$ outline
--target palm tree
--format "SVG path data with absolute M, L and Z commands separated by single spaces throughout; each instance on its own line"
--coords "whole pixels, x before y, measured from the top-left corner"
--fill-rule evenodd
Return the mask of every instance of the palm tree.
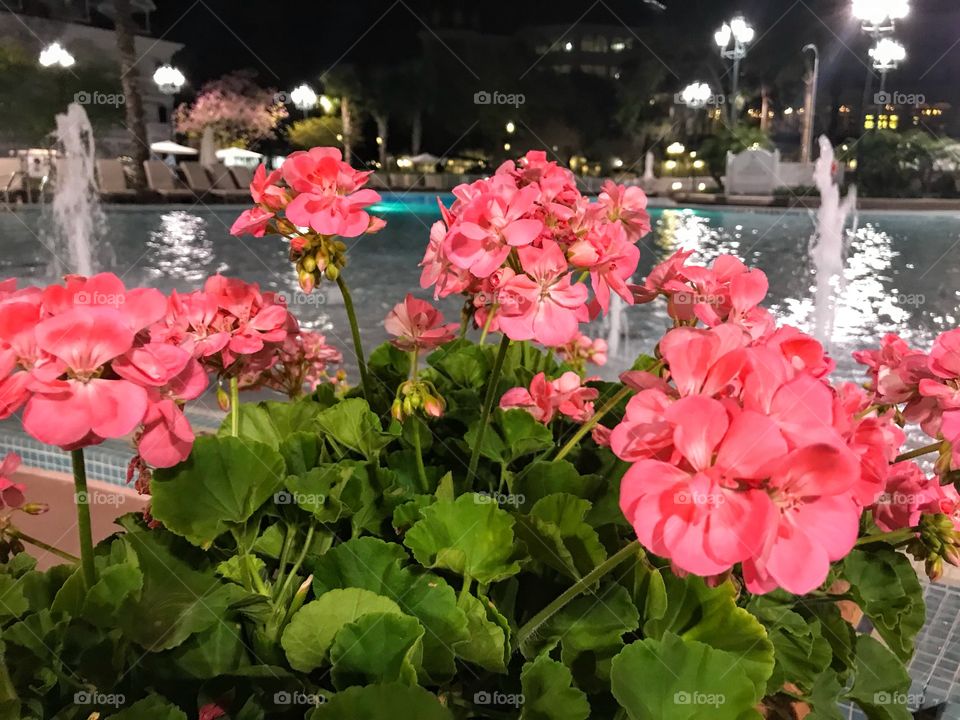
M 149 158 L 149 147 L 145 124 L 143 104 L 139 86 L 139 74 L 134 40 L 136 32 L 132 16 L 130 0 L 113 0 L 114 21 L 121 68 L 121 80 L 125 101 L 126 126 L 133 138 L 132 148 L 133 168 L 133 186 L 137 189 L 143 189 L 147 186 L 142 163 Z
M 335 67 L 321 77 L 325 91 L 329 96 L 339 97 L 340 105 L 344 154 L 344 159 L 347 163 L 351 163 L 354 143 L 359 139 L 359 115 L 361 111 L 361 83 L 356 71 L 352 66 L 344 64 Z

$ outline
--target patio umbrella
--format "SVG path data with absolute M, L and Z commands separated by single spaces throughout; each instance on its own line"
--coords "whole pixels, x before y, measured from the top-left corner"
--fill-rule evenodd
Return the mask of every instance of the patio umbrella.
M 429 153 L 422 153 L 408 158 L 415 164 L 435 164 L 442 159 Z
M 217 160 L 213 127 L 208 125 L 204 130 L 201 141 L 200 150 L 200 161 L 203 166 L 210 166 L 216 164 Z
M 241 148 L 232 147 L 217 150 L 215 154 L 217 159 L 221 160 L 234 159 L 257 160 L 263 157 L 263 154 Z
M 151 144 L 150 148 L 152 152 L 161 155 L 182 155 L 189 156 L 199 154 L 196 149 L 170 141 L 159 141 Z

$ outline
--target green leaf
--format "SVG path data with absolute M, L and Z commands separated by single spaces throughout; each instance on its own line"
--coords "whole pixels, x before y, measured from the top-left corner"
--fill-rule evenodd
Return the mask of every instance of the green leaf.
M 906 705 L 906 701 L 911 682 L 904 664 L 885 646 L 870 636 L 862 635 L 857 638 L 854 683 L 847 696 L 859 705 L 869 720 L 909 720 L 913 717 Z
M 456 385 L 460 387 L 479 389 L 485 385 L 491 369 L 491 356 L 483 347 L 464 340 L 460 340 L 447 345 L 428 356 L 427 362 L 448 378 Z
M 836 673 L 825 669 L 817 678 L 806 700 L 811 709 L 811 713 L 804 720 L 845 720 L 839 709 L 840 697 L 843 688 L 839 682 Z
M 357 588 L 332 590 L 322 595 L 318 599 L 308 603 L 295 613 L 282 635 L 281 644 L 292 667 L 302 672 L 309 672 L 326 664 L 329 652 L 337 633 L 346 625 L 369 613 L 386 613 L 403 614 L 399 607 L 394 601 L 370 591 Z
M 664 578 L 667 591 L 667 610 L 662 618 L 648 620 L 644 625 L 644 632 L 649 637 L 659 639 L 667 633 L 675 634 L 685 640 L 702 642 L 717 650 L 725 651 L 731 663 L 753 681 L 758 697 L 763 695 L 768 681 L 774 669 L 774 648 L 763 626 L 751 613 L 735 604 L 736 591 L 731 582 L 726 582 L 715 588 L 708 587 L 701 578 L 694 576 L 682 578 L 667 574 Z
M 607 554 L 595 530 L 584 521 L 591 508 L 590 502 L 565 493 L 557 493 L 538 500 L 527 515 L 520 516 L 517 528 L 518 536 L 525 544 L 530 555 L 544 565 L 566 575 L 576 581 L 607 559 Z
M 348 719 L 365 720 L 453 720 L 453 716 L 448 709 L 441 704 L 435 695 L 419 687 L 413 687 L 397 683 L 385 684 L 351 688 L 335 695 L 327 702 L 316 708 L 309 717 L 309 720 L 344 720 Z
M 115 714 L 110 715 L 111 720 L 187 720 L 187 715 L 177 707 L 158 695 L 152 694 Z
M 915 570 L 906 556 L 891 549 L 884 548 L 871 551 L 854 549 L 843 562 L 842 571 L 843 577 L 851 583 L 850 594 L 871 621 L 890 649 L 902 660 L 906 662 L 912 657 L 916 637 L 923 625 L 925 618 L 925 607 L 922 589 Z
M 668 631 L 659 640 L 651 638 L 628 645 L 612 662 L 611 683 L 613 694 L 632 720 L 758 720 L 761 716 L 754 708 L 760 697 L 752 680 L 731 658 L 729 654 L 697 641 L 683 639 Z
M 514 558 L 516 551 L 513 532 L 514 519 L 483 496 L 468 492 L 452 503 L 437 503 L 421 510 L 423 516 L 405 535 L 404 544 L 412 550 L 417 561 L 426 567 L 443 568 L 486 584 L 506 578 L 519 572 L 520 567 Z
M 427 495 L 419 494 L 414 496 L 413 500 L 402 504 L 395 508 L 392 521 L 392 525 L 395 531 L 402 533 L 422 518 L 421 510 L 426 507 L 434 503 L 436 499 L 434 495 Z
M 320 462 L 322 449 L 322 440 L 312 429 L 308 431 L 298 431 L 283 439 L 279 446 L 279 451 L 284 459 L 286 466 L 287 475 L 301 475 L 312 469 Z
M 279 449 L 283 441 L 299 431 L 311 431 L 314 419 L 323 408 L 311 399 L 306 398 L 293 402 L 268 401 L 257 403 L 240 403 L 239 437 L 268 445 L 275 450 Z M 229 413 L 219 430 L 219 436 L 231 436 L 231 420 Z
M 524 665 L 521 674 L 521 682 L 524 699 L 520 720 L 586 720 L 590 714 L 590 707 L 585 694 L 580 690 L 573 686 L 573 679 L 569 670 L 562 664 L 552 660 L 547 655 L 541 655 L 535 660 Z
M 117 623 L 127 637 L 150 651 L 160 651 L 178 646 L 191 636 L 224 621 L 230 604 L 241 597 L 243 591 L 237 585 L 221 583 L 212 572 L 200 572 L 164 539 L 161 531 L 127 533 L 123 539 L 137 555 L 139 568 L 143 578 L 142 590 L 135 596 L 128 596 L 116 614 Z
M 342 689 L 355 685 L 394 682 L 416 685 L 418 671 L 422 661 L 424 629 L 416 619 L 410 616 L 385 613 L 369 613 L 343 627 L 337 634 L 330 652 L 334 687 Z
M 338 445 L 358 453 L 371 460 L 377 457 L 381 449 L 393 440 L 394 436 L 383 432 L 379 417 L 371 411 L 366 401 L 359 398 L 349 398 L 321 412 L 316 418 L 316 424 L 324 434 Z
M 233 555 L 229 559 L 218 564 L 216 570 L 217 574 L 225 579 L 240 585 L 245 585 L 246 581 L 250 573 L 258 575 L 262 574 L 266 568 L 266 564 L 261 558 L 254 556 L 249 556 Z
M 581 475 L 571 462 L 564 460 L 555 461 L 535 461 L 516 473 L 511 482 L 511 493 L 523 498 L 521 508 L 525 510 L 541 499 L 557 493 L 567 493 L 580 498 L 591 499 L 604 481 L 596 475 Z
M 571 669 L 577 666 L 584 671 L 594 668 L 591 672 L 606 682 L 606 670 L 603 665 L 624 647 L 623 635 L 638 630 L 640 617 L 637 609 L 628 591 L 619 584 L 610 582 L 599 589 L 576 598 L 547 621 L 521 650 L 527 658 L 542 652 L 551 652 L 559 643 L 561 647 L 560 660 Z
M 512 409 L 505 411 L 497 409 L 494 415 L 494 420 L 484 433 L 481 454 L 485 457 L 503 465 L 508 465 L 518 458 L 553 447 L 553 435 L 549 428 L 540 423 L 529 413 L 521 409 Z M 475 445 L 480 420 L 472 424 L 464 439 L 471 448 Z
M 11 619 L 18 618 L 29 610 L 29 602 L 24 593 L 23 584 L 10 574 L 0 574 L 0 622 L 5 622 Z
M 332 523 L 349 514 L 349 510 L 345 508 L 340 498 L 355 470 L 353 466 L 342 466 L 335 464 L 326 464 L 312 469 L 303 475 L 292 475 L 287 477 L 284 482 L 287 492 L 276 493 L 277 504 L 293 504 L 310 513 L 320 522 Z
M 493 672 L 503 673 L 507 672 L 507 661 L 509 653 L 508 640 L 508 630 L 505 626 L 505 622 L 489 600 L 479 599 L 468 592 L 459 596 L 457 603 L 459 609 L 465 614 L 468 625 L 468 636 L 454 646 L 455 653 L 461 658 Z
M 806 691 L 811 690 L 817 680 L 831 663 L 832 653 L 830 644 L 825 637 L 819 620 L 815 617 L 807 618 L 793 610 L 793 603 L 779 601 L 775 596 L 755 596 L 746 608 L 762 622 L 773 645 L 776 665 L 768 684 L 768 692 L 776 693 L 783 687 L 784 682 L 788 681 Z
M 186 538 L 192 543 L 207 548 L 218 537 L 232 526 L 244 522 L 281 488 L 285 474 L 285 462 L 277 451 L 262 443 L 233 437 L 206 436 L 197 438 L 189 458 L 174 468 L 156 470 L 151 483 L 152 515 L 168 529 Z
M 426 631 L 423 637 L 423 669 L 429 679 L 439 682 L 452 676 L 455 670 L 453 646 L 469 639 L 466 616 L 457 605 L 456 593 L 443 579 L 430 573 L 417 574 L 400 565 L 408 561 L 408 554 L 401 546 L 373 538 L 365 537 L 350 540 L 335 547 L 309 564 L 314 578 L 314 593 L 319 596 L 333 589 L 355 587 L 371 591 L 395 601 L 403 612 L 418 619 Z
M 243 639 L 244 630 L 242 624 L 235 622 L 221 622 L 205 631 L 197 634 L 175 649 L 158 657 L 158 662 L 162 662 L 165 668 L 175 669 L 177 673 L 193 678 L 202 679 L 216 678 L 234 673 L 251 664 Z
M 370 355 L 367 361 L 369 372 L 381 378 L 388 387 L 395 387 L 410 376 L 411 362 L 410 353 L 399 350 L 388 342 L 377 347 Z

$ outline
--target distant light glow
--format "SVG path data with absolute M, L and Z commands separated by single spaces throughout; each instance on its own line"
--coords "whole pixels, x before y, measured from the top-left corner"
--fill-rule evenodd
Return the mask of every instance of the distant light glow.
M 290 93 L 290 97 L 294 105 L 300 110 L 305 112 L 315 107 L 318 101 L 318 97 L 315 91 L 307 84 L 301 84 Z
M 878 27 L 893 21 L 905 18 L 909 15 L 910 9 L 909 0 L 853 0 L 852 13 L 855 18 L 869 25 Z
M 682 143 L 678 142 L 674 142 L 666 148 L 667 155 L 682 155 L 685 151 L 685 147 Z
M 158 68 L 153 75 L 153 80 L 160 90 L 166 94 L 175 94 L 182 88 L 186 81 L 186 78 L 180 70 L 166 63 Z
M 876 46 L 868 52 L 873 61 L 874 68 L 880 70 L 890 70 L 895 68 L 906 59 L 906 50 L 900 43 L 890 38 L 883 38 L 878 41 Z
M 72 67 L 75 63 L 75 58 L 58 42 L 54 42 L 42 50 L 39 57 L 39 63 L 44 67 L 50 67 L 56 65 L 65 68 Z
M 694 108 L 699 108 L 704 106 L 712 99 L 712 90 L 708 84 L 701 82 L 693 82 L 685 87 L 680 94 L 680 98 L 683 103 L 689 107 Z
M 322 110 L 325 114 L 329 114 L 334 108 L 334 103 L 332 99 L 324 94 L 320 95 L 318 100 Z

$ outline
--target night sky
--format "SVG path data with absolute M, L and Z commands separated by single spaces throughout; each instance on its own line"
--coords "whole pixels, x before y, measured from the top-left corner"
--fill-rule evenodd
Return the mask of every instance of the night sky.
M 744 67 L 745 83 L 774 82 L 778 74 L 802 72 L 800 49 L 805 42 L 818 42 L 824 59 L 824 87 L 862 88 L 867 40 L 850 17 L 848 0 L 662 0 L 667 9 L 659 11 L 643 0 L 526 0 L 469 0 L 350 0 L 337 2 L 280 0 L 163 0 L 154 16 L 154 33 L 188 45 L 177 59 L 194 86 L 235 69 L 255 69 L 262 84 L 286 88 L 305 80 L 312 81 L 337 62 L 390 63 L 417 55 L 420 33 L 439 32 L 456 24 L 494 34 L 508 34 L 527 26 L 568 26 L 578 23 L 629 24 L 652 53 L 662 58 L 680 87 L 697 76 L 707 78 L 723 70 L 712 43 L 712 33 L 723 19 L 741 11 L 758 30 L 758 38 Z M 908 50 L 908 63 L 890 77 L 889 86 L 905 92 L 926 94 L 929 101 L 960 103 L 960 4 L 955 0 L 913 0 L 913 15 L 899 26 L 897 36 Z M 682 53 L 669 38 L 683 38 L 691 50 Z

